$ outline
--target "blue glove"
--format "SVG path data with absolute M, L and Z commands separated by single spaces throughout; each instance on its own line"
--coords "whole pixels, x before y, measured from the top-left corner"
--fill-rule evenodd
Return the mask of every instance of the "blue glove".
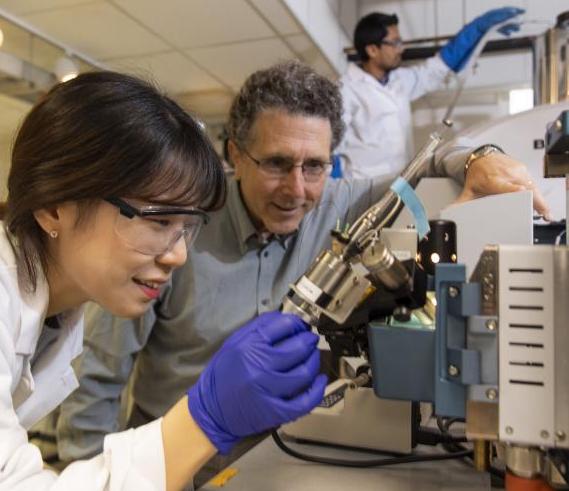
M 440 51 L 440 56 L 448 67 L 455 72 L 459 72 L 466 64 L 473 52 L 476 46 L 487 32 L 494 26 L 516 16 L 526 12 L 522 9 L 513 7 L 504 7 L 497 9 L 491 10 L 478 17 L 468 24 L 463 27 L 456 36 L 447 43 Z M 506 24 L 498 30 L 503 34 L 508 35 L 515 31 L 519 30 L 519 24 Z
M 188 392 L 188 404 L 191 415 L 210 440 L 222 454 L 226 454 L 239 439 L 245 436 L 262 432 L 298 418 L 311 410 L 322 400 L 327 380 L 324 375 L 318 375 L 320 363 L 319 352 L 317 348 L 318 336 L 308 331 L 304 322 L 295 315 L 271 312 L 257 317 L 228 338 L 207 366 L 195 385 Z

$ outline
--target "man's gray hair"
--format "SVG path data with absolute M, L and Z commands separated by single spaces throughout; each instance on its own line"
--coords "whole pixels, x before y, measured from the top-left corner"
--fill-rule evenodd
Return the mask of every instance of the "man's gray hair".
M 339 144 L 343 136 L 345 128 L 342 119 L 342 100 L 340 92 L 336 84 L 315 72 L 311 67 L 297 61 L 287 61 L 262 70 L 257 71 L 250 75 L 233 101 L 230 113 L 228 128 L 229 137 L 239 146 L 245 146 L 250 136 L 250 130 L 257 116 L 263 111 L 271 109 L 281 109 L 293 115 L 323 118 L 329 120 L 332 133 L 331 151 Z

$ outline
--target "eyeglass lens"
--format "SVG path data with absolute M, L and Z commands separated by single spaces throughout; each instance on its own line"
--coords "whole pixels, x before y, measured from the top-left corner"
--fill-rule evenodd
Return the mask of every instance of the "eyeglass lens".
M 187 249 L 194 243 L 203 223 L 202 217 L 198 215 L 183 218 L 168 216 L 138 217 L 128 218 L 118 213 L 115 229 L 118 235 L 129 245 L 139 252 L 151 255 L 160 255 L 172 249 L 183 236 Z

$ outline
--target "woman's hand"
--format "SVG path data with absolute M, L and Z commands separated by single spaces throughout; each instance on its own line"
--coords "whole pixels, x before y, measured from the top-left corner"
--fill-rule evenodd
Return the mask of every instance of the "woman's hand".
M 307 325 L 297 316 L 272 311 L 256 318 L 229 337 L 207 366 L 197 382 L 188 392 L 188 403 L 191 415 L 210 440 L 221 453 L 227 453 L 240 438 L 267 430 L 296 419 L 310 411 L 322 400 L 327 378 L 319 373 L 319 352 L 317 348 L 318 336 L 307 330 Z

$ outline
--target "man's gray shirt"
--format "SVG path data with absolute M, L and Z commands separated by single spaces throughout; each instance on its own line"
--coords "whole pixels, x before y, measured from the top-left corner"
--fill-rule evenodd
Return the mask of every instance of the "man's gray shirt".
M 190 252 L 186 264 L 174 272 L 171 284 L 144 317 L 134 320 L 118 318 L 91 304 L 86 311 L 84 351 L 76 365 L 80 386 L 62 405 L 57 430 L 60 459 L 73 460 L 89 457 L 102 450 L 104 435 L 118 430 L 120 395 L 132 371 L 134 376 L 133 395 L 136 406 L 155 418 L 163 415 L 193 384 L 212 355 L 233 331 L 262 312 L 278 309 L 290 285 L 303 274 L 320 251 L 330 243 L 330 230 L 339 225 L 352 224 L 360 214 L 383 195 L 392 181 L 380 180 L 328 180 L 318 205 L 305 216 L 297 232 L 285 237 L 273 237 L 264 242 L 257 234 L 241 198 L 238 182 L 229 177 L 227 202 L 221 210 L 212 214 L 210 223 L 203 229 Z M 429 174 L 453 176 L 460 181 L 467 150 L 456 147 L 430 167 Z

